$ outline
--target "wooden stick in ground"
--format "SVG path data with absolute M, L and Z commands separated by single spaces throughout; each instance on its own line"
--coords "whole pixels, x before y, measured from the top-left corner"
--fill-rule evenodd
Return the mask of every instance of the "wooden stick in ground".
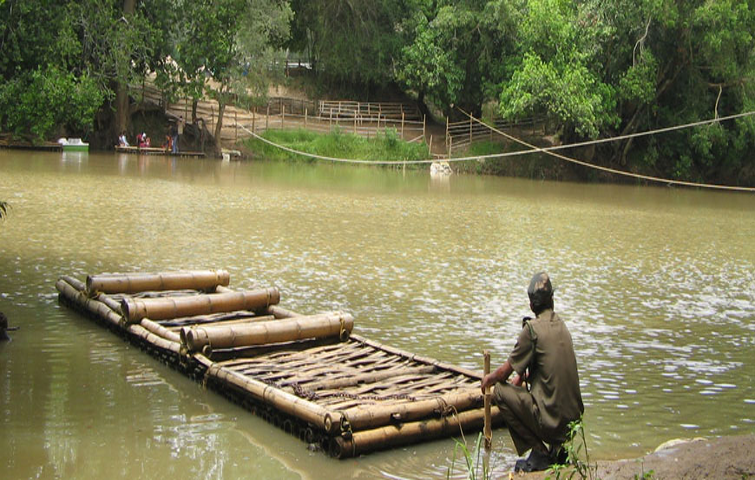
M 492 433 L 491 410 L 491 398 L 490 387 L 488 386 L 485 390 L 483 398 L 484 404 L 484 434 L 485 440 L 484 444 L 486 449 L 490 449 L 492 445 Z M 488 375 L 490 372 L 490 353 L 486 349 L 483 353 L 484 357 L 484 375 Z

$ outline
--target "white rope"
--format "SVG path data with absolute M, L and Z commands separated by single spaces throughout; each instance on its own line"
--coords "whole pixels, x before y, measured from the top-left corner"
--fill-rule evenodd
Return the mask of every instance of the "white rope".
M 662 178 L 623 171 L 592 164 L 582 161 L 557 153 L 555 153 L 546 148 L 541 148 L 505 133 L 493 127 L 489 127 L 493 131 L 503 136 L 534 150 L 550 155 L 568 162 L 610 173 L 650 181 L 664 183 L 668 185 L 677 185 L 693 187 L 715 189 L 736 191 L 755 192 L 755 188 L 690 182 Z M 755 111 L 743 113 L 684 125 L 662 129 L 666 131 L 690 127 L 723 120 L 749 116 L 755 114 Z M 463 113 L 473 120 L 485 125 L 483 122 L 457 107 Z M 617 140 L 621 138 L 612 136 L 612 140 Z M 650 134 L 647 132 L 639 132 L 643 134 Z M 632 138 L 628 135 L 623 138 Z M 586 145 L 590 142 L 582 142 Z
M 755 188 L 688 182 L 643 175 L 595 165 L 556 153 L 553 151 L 605 143 L 695 127 L 755 115 L 755 111 L 747 112 L 669 127 L 619 136 L 550 147 L 539 147 L 512 136 L 494 127 L 488 125 L 464 111 L 459 109 L 471 119 L 489 128 L 494 132 L 527 147 L 528 150 L 445 159 L 441 161 L 458 162 L 476 160 L 482 160 L 524 155 L 535 153 L 544 153 L 575 164 L 611 173 L 649 181 L 686 186 L 752 192 Z M 314 154 L 293 149 L 268 140 L 243 126 L 239 125 L 242 129 L 255 138 L 278 149 L 297 155 L 320 160 L 342 163 L 377 165 L 399 165 L 430 164 L 438 161 L 437 159 L 417 160 L 363 160 L 332 157 Z

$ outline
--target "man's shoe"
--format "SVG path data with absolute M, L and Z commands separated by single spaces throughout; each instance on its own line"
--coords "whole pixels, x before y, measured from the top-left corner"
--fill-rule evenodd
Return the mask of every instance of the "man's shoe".
M 534 472 L 547 470 L 553 462 L 551 457 L 548 453 L 539 450 L 533 449 L 526 460 L 522 459 L 516 461 L 515 466 L 515 472 Z
M 563 465 L 567 464 L 568 458 L 568 454 L 562 445 L 552 445 L 549 449 L 548 454 L 550 455 L 552 464 L 559 464 Z

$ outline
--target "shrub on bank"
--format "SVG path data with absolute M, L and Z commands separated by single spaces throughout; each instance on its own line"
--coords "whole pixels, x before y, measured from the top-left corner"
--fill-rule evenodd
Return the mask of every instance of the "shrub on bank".
M 273 143 L 287 147 L 294 150 L 326 157 L 360 160 L 381 161 L 394 161 L 399 164 L 404 161 L 421 160 L 429 159 L 430 155 L 427 145 L 423 143 L 410 143 L 403 140 L 395 129 L 389 129 L 375 138 L 366 138 L 336 129 L 326 134 L 317 133 L 301 129 L 295 130 L 268 130 L 262 134 L 264 138 Z M 280 149 L 257 139 L 248 139 L 244 145 L 263 158 L 275 160 L 300 161 L 312 162 L 316 159 Z

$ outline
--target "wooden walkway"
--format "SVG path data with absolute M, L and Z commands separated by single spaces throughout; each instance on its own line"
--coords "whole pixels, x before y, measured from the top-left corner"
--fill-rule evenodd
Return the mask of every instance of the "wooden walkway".
M 482 430 L 484 415 L 479 373 L 393 348 L 353 334 L 354 319 L 341 311 L 305 316 L 277 306 L 280 294 L 274 287 L 243 292 L 228 289 L 229 275 L 223 271 L 198 271 L 155 274 L 108 274 L 87 277 L 86 283 L 64 275 L 56 284 L 61 302 L 84 312 L 177 369 L 225 395 L 275 425 L 340 459 L 379 450 L 446 437 Z M 494 424 L 501 424 L 500 412 L 493 408 Z
M 177 153 L 173 153 L 165 148 L 151 147 L 123 146 L 115 146 L 115 152 L 122 153 L 144 155 L 158 155 L 167 156 L 190 157 L 205 157 L 204 152 L 186 151 L 180 151 Z

